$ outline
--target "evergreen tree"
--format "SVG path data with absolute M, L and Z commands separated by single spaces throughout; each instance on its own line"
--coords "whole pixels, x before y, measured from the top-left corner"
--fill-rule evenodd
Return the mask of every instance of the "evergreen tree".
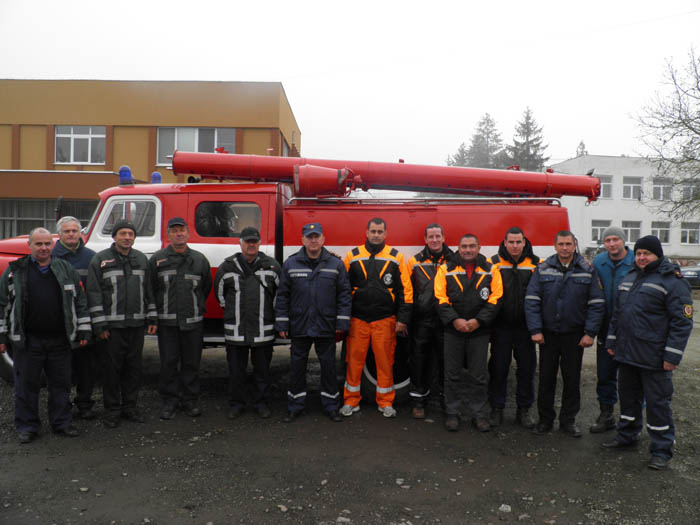
M 583 155 L 588 155 L 588 152 L 586 148 L 585 143 L 581 140 L 576 150 L 576 157 L 585 156 Z
M 549 158 L 544 156 L 544 150 L 548 147 L 543 144 L 542 127 L 537 125 L 530 108 L 528 107 L 523 114 L 522 120 L 516 124 L 513 140 L 513 144 L 506 146 L 509 162 L 514 165 L 519 165 L 521 170 L 528 171 L 541 171 Z
M 468 150 L 463 142 L 459 147 L 455 155 L 448 157 L 446 162 L 448 166 L 468 166 Z
M 471 139 L 471 143 L 467 151 L 467 157 L 468 165 L 472 167 L 489 168 L 505 168 L 507 163 L 500 134 L 496 128 L 495 120 L 486 112 L 477 125 L 476 129 Z

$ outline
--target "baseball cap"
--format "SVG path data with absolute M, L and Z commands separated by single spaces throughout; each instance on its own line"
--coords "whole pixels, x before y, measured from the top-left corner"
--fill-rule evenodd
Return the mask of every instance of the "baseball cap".
M 322 235 L 323 233 L 322 225 L 317 222 L 312 222 L 314 223 L 309 223 L 303 226 L 302 231 L 302 235 L 306 237 L 312 234 Z
M 240 238 L 245 241 L 260 241 L 260 234 L 257 228 L 251 227 L 245 227 L 241 233 Z
M 183 218 L 179 217 L 174 217 L 169 220 L 166 227 L 170 228 L 174 226 L 183 226 L 187 227 L 187 223 L 186 222 Z

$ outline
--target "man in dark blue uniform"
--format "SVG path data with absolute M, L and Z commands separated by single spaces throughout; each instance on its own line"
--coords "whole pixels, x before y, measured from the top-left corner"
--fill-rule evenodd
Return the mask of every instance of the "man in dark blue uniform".
M 92 250 L 87 248 L 80 234 L 81 226 L 79 220 L 71 216 L 63 216 L 57 223 L 57 231 L 59 238 L 53 249 L 52 256 L 66 261 L 71 264 L 80 276 L 83 287 L 85 290 L 87 286 L 88 265 L 96 253 Z M 96 369 L 96 347 L 92 343 L 74 348 L 72 352 L 72 365 L 73 381 L 76 387 L 76 396 L 73 402 L 78 411 L 78 418 L 90 420 L 96 417 L 93 407 L 92 393 L 94 388 Z
M 302 248 L 285 261 L 276 298 L 276 315 L 275 328 L 282 338 L 291 337 L 290 383 L 288 393 L 288 414 L 283 421 L 291 422 L 304 412 L 306 397 L 306 371 L 309 352 L 313 343 L 321 366 L 321 401 L 324 413 L 334 422 L 342 421 L 339 411 L 341 400 L 335 373 L 336 336 L 340 336 L 349 329 L 352 300 L 349 281 L 343 261 L 323 248 L 324 238 L 322 225 L 318 223 L 308 223 L 302 229 Z
M 580 386 L 581 368 L 584 348 L 592 346 L 603 318 L 605 300 L 595 269 L 576 251 L 576 239 L 571 231 L 560 231 L 555 235 L 554 246 L 556 253 L 548 258 L 536 268 L 529 283 L 525 298 L 526 322 L 533 341 L 540 345 L 538 400 L 539 422 L 533 430 L 537 435 L 551 431 L 556 415 L 554 404 L 558 371 L 561 369 L 563 384 L 562 401 L 559 415 L 560 431 L 578 439 L 582 434 L 580 428 L 575 419 L 580 409 Z
M 617 306 L 609 326 L 607 341 L 608 351 L 619 364 L 620 421 L 615 439 L 601 443 L 605 449 L 621 449 L 637 445 L 642 429 L 642 407 L 646 401 L 647 429 L 651 439 L 649 468 L 660 470 L 666 469 L 670 464 L 675 437 L 675 429 L 672 416 L 671 403 L 673 391 L 672 372 L 678 367 L 693 327 L 693 307 L 689 284 L 683 279 L 678 266 L 665 259 L 659 238 L 647 236 L 638 240 L 634 245 L 635 265 L 620 284 L 618 290 Z

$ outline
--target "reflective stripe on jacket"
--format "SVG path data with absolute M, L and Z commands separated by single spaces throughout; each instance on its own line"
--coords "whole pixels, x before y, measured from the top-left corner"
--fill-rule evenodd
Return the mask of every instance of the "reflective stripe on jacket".
M 515 327 L 526 328 L 525 309 L 524 304 L 527 287 L 534 271 L 541 260 L 533 252 L 529 240 L 525 239 L 525 246 L 519 260 L 515 261 L 507 251 L 504 241 L 502 241 L 497 254 L 488 260 L 499 269 L 503 284 L 503 296 L 500 302 L 500 308 L 497 321 Z
M 376 254 L 370 253 L 364 244 L 349 251 L 345 257 L 344 263 L 349 276 L 353 296 L 352 307 L 352 316 L 367 322 L 371 322 L 393 316 L 397 316 L 397 322 L 410 323 L 413 298 L 411 280 L 402 254 L 390 246 L 386 245 Z
M 413 307 L 412 322 L 433 325 L 438 318 L 438 303 L 434 293 L 434 281 L 438 268 L 453 259 L 454 254 L 444 243 L 442 251 L 434 255 L 427 246 L 410 259 L 407 266 L 410 273 L 413 293 Z
M 276 260 L 262 253 L 249 265 L 241 253 L 237 253 L 224 260 L 217 270 L 214 283 L 215 294 L 224 311 L 224 332 L 226 344 L 246 346 L 260 346 L 269 344 L 275 340 L 274 325 L 274 301 L 282 268 Z
M 489 331 L 491 325 L 498 313 L 503 292 L 500 272 L 497 267 L 488 262 L 484 256 L 479 254 L 476 259 L 472 274 L 469 278 L 466 271 L 460 264 L 458 256 L 452 261 L 439 267 L 435 280 L 435 295 L 439 304 L 438 309 L 441 320 L 448 330 L 456 331 L 451 323 L 458 318 L 468 320 L 474 318 L 479 322 L 479 328 L 471 334 L 476 334 Z
M 111 327 L 120 328 L 144 326 L 148 320 L 148 325 L 156 325 L 157 314 L 149 274 L 148 260 L 142 252 L 132 248 L 127 256 L 122 256 L 113 245 L 109 248 L 104 250 L 95 255 L 88 268 L 88 303 L 94 334 L 100 334 Z
M 525 308 L 528 331 L 532 334 L 542 333 L 544 330 L 558 334 L 582 332 L 591 337 L 596 337 L 603 319 L 605 308 L 603 291 L 594 268 L 577 252 L 567 269 L 561 264 L 556 254 L 549 257 L 535 269 L 527 289 L 525 300 Z
M 159 323 L 166 326 L 178 326 L 180 330 L 192 330 L 202 325 L 206 306 L 206 299 L 212 287 L 211 269 L 208 261 L 204 255 L 188 246 L 183 254 L 179 254 L 170 245 L 164 249 L 157 251 L 149 261 L 150 273 Z
M 9 344 L 15 349 L 23 349 L 25 341 L 24 319 L 27 297 L 27 282 L 28 264 L 33 264 L 28 255 L 10 263 L 0 278 L 0 343 Z M 69 263 L 61 259 L 51 257 L 50 270 L 54 275 L 62 291 L 62 304 L 66 333 L 71 346 L 75 347 L 79 346 L 79 340 L 89 340 L 91 327 L 87 306 L 87 301 L 79 275 Z
M 350 284 L 344 264 L 340 259 L 323 248 L 319 258 L 314 261 L 308 258 L 304 246 L 297 253 L 292 255 L 284 262 L 279 286 L 275 302 L 275 331 L 288 331 L 291 337 L 334 337 L 336 330 L 349 331 L 351 308 L 351 297 Z
M 678 266 L 664 258 L 656 264 L 652 263 L 643 270 L 635 266 L 620 283 L 617 290 L 617 305 L 610 323 L 606 346 L 615 351 L 614 360 L 649 369 L 662 370 L 664 361 L 677 365 L 681 360 L 693 327 L 693 305 L 690 287 L 687 281 L 683 279 Z

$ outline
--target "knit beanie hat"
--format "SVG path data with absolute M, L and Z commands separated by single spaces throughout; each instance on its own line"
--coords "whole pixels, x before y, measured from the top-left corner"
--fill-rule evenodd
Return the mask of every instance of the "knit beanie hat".
M 614 226 L 608 226 L 603 232 L 601 239 L 603 241 L 609 236 L 616 236 L 622 239 L 623 243 L 627 242 L 626 236 L 624 232 L 620 227 Z
M 634 250 L 635 254 L 638 249 L 643 249 L 648 251 L 654 254 L 661 259 L 664 256 L 662 246 L 660 241 L 657 237 L 652 235 L 648 235 L 640 238 L 636 242 L 634 246 Z
M 117 221 L 114 225 L 112 229 L 111 236 L 114 238 L 117 232 L 121 229 L 127 228 L 132 230 L 136 237 L 136 229 L 132 222 L 125 219 L 122 219 Z

